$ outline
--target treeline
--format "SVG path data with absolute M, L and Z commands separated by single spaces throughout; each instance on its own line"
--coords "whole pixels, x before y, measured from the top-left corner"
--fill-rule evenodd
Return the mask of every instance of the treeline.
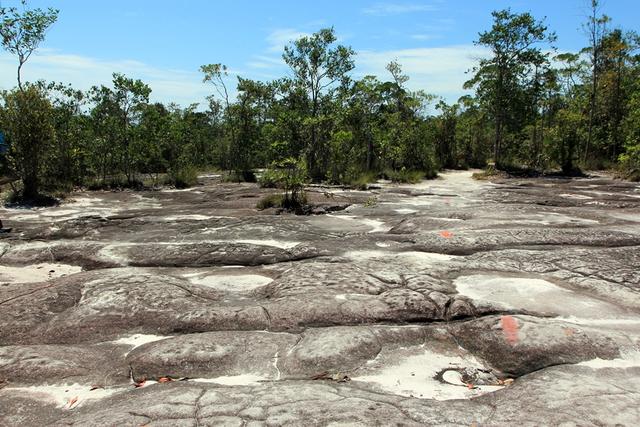
M 611 28 L 610 18 L 600 14 L 597 0 L 591 3 L 593 13 L 585 24 L 590 45 L 578 53 L 558 53 L 553 50 L 555 35 L 528 13 L 519 14 L 506 10 L 493 12 L 493 28 L 480 34 L 476 43 L 491 53 L 477 65 L 465 87 L 476 92 L 450 105 L 431 94 L 410 90 L 400 64 L 393 60 L 387 65 L 388 78 L 353 78 L 354 50 L 338 44 L 332 28 L 290 42 L 282 56 L 292 75 L 268 83 L 237 77 L 236 97 L 231 98 L 227 68 L 221 64 L 202 65 L 203 81 L 213 89 L 207 105 L 185 107 L 149 102 L 151 88 L 143 82 L 115 73 L 111 86 L 97 86 L 84 93 L 66 85 L 40 82 L 27 85 L 20 80 L 20 69 L 44 37 L 44 31 L 57 19 L 57 10 L 0 8 L 2 45 L 18 57 L 18 88 L 1 93 L 0 124 L 8 150 L 3 157 L 5 173 L 22 179 L 24 197 L 33 197 L 41 191 L 83 185 L 99 187 L 170 183 L 181 187 L 194 183 L 198 169 L 215 168 L 228 171 L 227 180 L 253 180 L 255 168 L 270 168 L 264 175 L 265 185 L 293 176 L 318 182 L 359 185 L 381 177 L 407 182 L 433 176 L 440 168 L 492 167 L 499 169 L 561 170 L 571 175 L 581 168 L 615 167 L 627 176 L 640 179 L 640 58 L 637 53 L 640 40 L 635 33 Z

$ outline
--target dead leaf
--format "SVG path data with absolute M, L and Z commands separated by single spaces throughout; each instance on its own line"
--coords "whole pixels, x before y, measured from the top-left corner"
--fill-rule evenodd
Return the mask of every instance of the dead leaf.
M 77 404 L 78 399 L 77 395 L 76 397 L 74 397 L 70 399 L 68 404 L 68 408 L 71 408 L 76 402 Z
M 449 239 L 453 237 L 453 233 L 449 231 L 440 231 L 439 235 L 444 238 Z
M 514 381 L 514 379 L 512 378 L 508 378 L 508 379 L 501 380 L 503 379 L 498 379 L 498 385 L 503 386 L 507 386 L 511 385 Z
M 501 326 L 506 339 L 511 345 L 515 345 L 519 341 L 518 334 L 518 324 L 516 319 L 509 315 L 501 316 Z
M 567 327 L 566 327 L 562 329 L 564 330 L 564 332 L 567 337 L 570 337 L 574 335 L 576 331 L 575 329 Z
M 158 379 L 158 383 L 165 383 L 173 381 L 173 379 L 169 377 L 161 377 Z

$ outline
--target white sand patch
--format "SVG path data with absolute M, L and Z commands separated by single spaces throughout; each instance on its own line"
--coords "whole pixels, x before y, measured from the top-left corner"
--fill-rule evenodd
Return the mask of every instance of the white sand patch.
M 243 375 L 226 376 L 222 376 L 215 378 L 202 378 L 190 379 L 189 381 L 205 383 L 214 383 L 224 385 L 236 386 L 249 385 L 254 385 L 259 383 L 262 381 L 267 381 L 270 379 L 263 376 L 252 374 L 241 374 Z
M 345 253 L 344 256 L 345 257 L 355 261 L 363 261 L 382 258 L 387 258 L 393 255 L 391 253 L 379 250 L 361 250 L 357 251 L 350 251 Z
M 93 197 L 76 197 L 69 201 L 67 205 L 71 205 L 76 208 L 85 207 L 92 207 L 98 204 L 104 203 L 104 199 Z
M 389 243 L 383 242 L 376 242 L 376 246 L 382 248 L 387 248 L 391 246 Z
M 271 278 L 259 275 L 249 274 L 245 275 L 210 275 L 203 277 L 199 277 L 189 278 L 189 281 L 194 284 L 205 286 L 219 290 L 229 292 L 242 292 L 249 291 L 266 285 L 274 281 Z
M 131 197 L 136 200 L 134 205 L 132 207 L 135 209 L 159 209 L 163 207 L 157 198 L 151 197 L 145 197 L 139 194 L 132 194 Z
M 640 212 L 638 213 L 633 213 L 611 212 L 607 212 L 607 216 L 608 215 L 614 218 L 632 222 L 640 222 Z
M 572 316 L 598 319 L 619 317 L 622 312 L 615 306 L 606 302 L 562 288 L 545 280 L 530 278 L 503 277 L 496 275 L 471 275 L 458 277 L 454 282 L 457 292 L 479 302 L 489 303 L 506 310 L 515 309 L 528 310 L 540 313 L 554 313 L 561 316 Z
M 439 217 L 425 217 L 428 219 L 440 221 L 460 222 L 462 222 L 465 220 L 457 218 Z
M 301 242 L 284 241 L 280 241 L 272 239 L 257 240 L 251 239 L 245 239 L 241 240 L 226 241 L 229 243 L 241 243 L 257 245 L 262 246 L 268 246 L 277 247 L 283 249 L 291 249 L 300 244 Z
M 213 216 L 209 216 L 196 214 L 185 214 L 183 215 L 178 215 L 163 217 L 163 220 L 168 221 L 181 221 L 185 220 L 186 221 L 191 220 L 200 221 L 212 219 L 214 218 Z
M 68 216 L 77 214 L 80 212 L 76 209 L 56 209 L 58 210 L 45 211 L 41 212 L 41 215 L 47 217 L 51 217 Z
M 634 350 L 632 351 L 622 351 L 620 358 L 609 360 L 597 358 L 579 363 L 576 365 L 590 367 L 594 369 L 613 368 L 625 368 L 640 367 L 640 351 Z
M 416 213 L 419 211 L 413 209 L 405 208 L 401 208 L 399 209 L 395 209 L 395 212 L 403 215 Z
M 112 261 L 121 266 L 126 266 L 130 261 L 128 257 L 121 253 L 117 252 L 119 248 L 125 248 L 129 246 L 133 246 L 133 243 L 123 243 L 121 244 L 115 244 L 106 246 L 98 251 L 97 255 L 99 258 L 106 259 Z
M 403 199 L 399 202 L 393 204 L 407 205 L 417 207 L 432 206 L 435 202 L 433 196 L 414 196 L 414 197 Z
M 148 334 L 135 334 L 128 336 L 122 337 L 116 340 L 112 341 L 115 345 L 116 344 L 128 345 L 132 347 L 131 350 L 142 345 L 149 343 L 166 339 L 174 337 L 172 336 L 163 336 Z
M 91 385 L 82 385 L 75 383 L 76 384 L 34 386 L 26 387 L 7 387 L 6 390 L 20 391 L 23 396 L 54 403 L 58 408 L 73 409 L 82 405 L 85 401 L 103 399 L 126 389 L 121 387 L 117 388 L 97 388 L 93 390 Z
M 229 227 L 225 226 L 221 226 L 223 227 L 208 227 L 201 230 L 200 234 L 217 234 L 218 231 Z
M 467 399 L 498 390 L 503 386 L 476 386 L 471 389 L 464 384 L 458 372 L 446 373 L 443 383 L 434 377 L 445 369 L 458 369 L 469 368 L 484 369 L 484 367 L 477 359 L 470 355 L 465 357 L 454 355 L 447 355 L 423 349 L 419 354 L 411 355 L 403 358 L 392 365 L 384 366 L 380 369 L 375 369 L 373 374 L 353 377 L 352 380 L 373 383 L 384 391 L 403 396 L 438 400 Z
M 590 318 L 582 318 L 574 316 L 567 316 L 565 317 L 556 317 L 555 319 L 565 322 L 579 325 L 588 326 L 615 327 L 621 328 L 628 326 L 640 326 L 640 318 L 632 318 L 626 317 L 598 319 Z
M 83 269 L 79 266 L 75 266 L 63 264 L 42 263 L 21 267 L 0 266 L 0 283 L 28 283 L 41 282 L 60 277 L 80 272 Z
M 189 187 L 191 188 L 179 189 L 164 189 L 160 190 L 160 192 L 167 193 L 173 193 L 186 192 L 190 192 L 196 190 L 196 187 Z
M 326 217 L 335 218 L 348 221 L 353 221 L 358 222 L 370 228 L 370 232 L 369 230 L 368 233 L 384 232 L 390 231 L 391 227 L 386 226 L 384 222 L 379 220 L 359 217 L 352 215 L 341 215 L 327 214 Z
M 406 261 L 420 265 L 431 265 L 439 263 L 444 263 L 453 260 L 457 258 L 456 256 L 444 254 L 427 252 L 411 251 L 396 254 L 396 257 L 402 260 L 402 261 Z
M 560 194 L 559 196 L 571 199 L 580 200 L 588 200 L 592 199 L 592 197 L 584 195 L 567 193 L 562 193 L 564 194 Z
M 378 250 L 362 250 L 358 251 L 350 251 L 344 254 L 345 257 L 355 261 L 379 260 L 382 261 L 423 266 L 431 266 L 435 264 L 444 263 L 456 259 L 456 256 L 436 253 L 414 251 L 402 252 L 390 252 Z

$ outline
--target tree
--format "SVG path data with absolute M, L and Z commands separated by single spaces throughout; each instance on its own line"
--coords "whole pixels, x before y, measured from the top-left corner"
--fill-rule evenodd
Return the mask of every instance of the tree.
M 59 11 L 52 8 L 45 10 L 38 8 L 31 10 L 27 8 L 27 0 L 20 0 L 24 10 L 21 12 L 15 7 L 0 7 L 0 35 L 3 48 L 18 58 L 17 78 L 18 86 L 23 91 L 21 76 L 22 68 L 26 62 L 44 39 L 46 31 L 57 19 Z
M 2 99 L 4 105 L 0 112 L 0 117 L 3 124 L 3 130 L 10 145 L 9 157 L 9 163 L 12 170 L 22 181 L 23 185 L 22 196 L 24 200 L 37 200 L 46 158 L 54 141 L 55 135 L 52 119 L 53 115 L 52 106 L 38 86 L 28 84 L 25 88 L 3 93 Z
M 283 59 L 293 72 L 295 84 L 304 90 L 309 104 L 306 122 L 309 128 L 310 137 L 306 147 L 307 166 L 312 179 L 320 180 L 324 177 L 326 169 L 322 164 L 320 157 L 326 141 L 319 133 L 323 113 L 322 108 L 323 101 L 330 101 L 333 96 L 333 90 L 338 82 L 344 84 L 348 81 L 348 74 L 354 67 L 353 57 L 355 53 L 351 48 L 340 45 L 332 47 L 337 39 L 333 28 L 319 30 L 310 36 L 304 36 L 286 46 Z
M 119 159 L 114 159 L 119 166 L 120 171 L 125 174 L 128 184 L 133 184 L 134 166 L 137 155 L 142 154 L 133 143 L 135 137 L 134 126 L 138 121 L 145 107 L 148 103 L 151 88 L 140 80 L 135 80 L 118 73 L 113 73 L 113 89 L 103 86 L 93 88 L 91 92 L 96 106 L 96 111 L 102 118 L 98 123 L 102 138 L 110 142 L 110 146 L 104 147 L 108 150 L 112 150 Z
M 590 0 L 590 13 L 585 28 L 589 39 L 590 47 L 583 49 L 583 53 L 588 53 L 591 67 L 591 82 L 589 96 L 589 118 L 587 139 L 583 151 L 583 162 L 586 161 L 590 148 L 593 142 L 594 124 L 597 106 L 598 85 L 599 75 L 600 52 L 602 41 L 607 32 L 607 24 L 611 21 L 608 16 L 600 14 L 601 6 L 599 0 Z
M 521 129 L 524 107 L 527 103 L 524 89 L 527 76 L 537 69 L 548 64 L 548 55 L 535 45 L 545 42 L 552 43 L 556 39 L 554 33 L 550 33 L 542 21 L 537 21 L 528 13 L 519 14 L 506 10 L 492 12 L 494 22 L 491 30 L 479 34 L 479 38 L 474 44 L 490 48 L 492 56 L 481 60 L 479 64 L 473 71 L 475 76 L 464 84 L 466 89 L 476 87 L 477 95 L 490 113 L 494 126 L 494 161 L 499 169 L 502 165 L 506 131 Z

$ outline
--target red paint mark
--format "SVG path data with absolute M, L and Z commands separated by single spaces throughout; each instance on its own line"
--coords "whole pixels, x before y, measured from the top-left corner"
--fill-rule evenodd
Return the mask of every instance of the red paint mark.
M 444 238 L 449 239 L 453 237 L 453 233 L 449 231 L 441 231 L 440 230 L 439 235 Z
M 516 319 L 509 315 L 501 316 L 501 326 L 506 339 L 511 345 L 515 345 L 519 341 L 518 334 L 518 324 Z

